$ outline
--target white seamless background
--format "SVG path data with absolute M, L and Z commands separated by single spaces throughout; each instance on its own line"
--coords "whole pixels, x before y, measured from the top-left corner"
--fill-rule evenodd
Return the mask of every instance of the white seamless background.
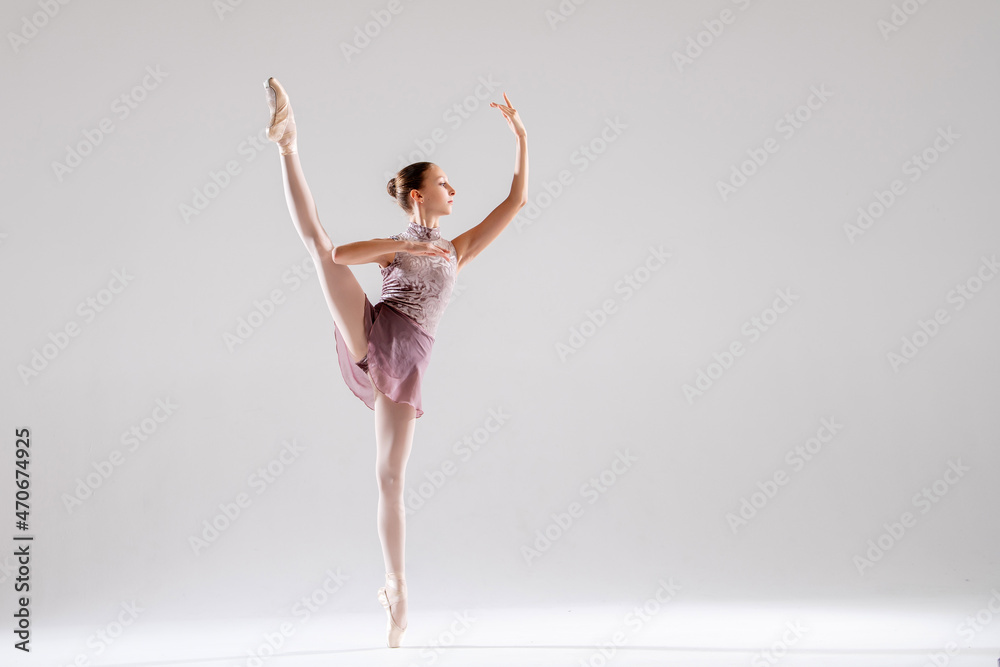
M 528 128 L 531 204 L 463 274 L 438 331 L 407 471 L 408 490 L 427 495 L 407 524 L 407 571 L 422 608 L 640 604 L 664 581 L 677 582 L 677 601 L 929 605 L 961 618 L 987 604 L 998 581 L 998 399 L 1000 285 L 990 269 L 1000 252 L 996 199 L 1000 7 L 994 2 L 693 2 L 241 2 L 14 2 L 1 8 L 0 84 L 4 93 L 0 278 L 3 282 L 0 505 L 8 511 L 0 567 L 5 637 L 12 626 L 15 428 L 31 430 L 32 610 L 37 629 L 65 623 L 101 628 L 134 602 L 143 622 L 276 616 L 338 571 L 344 575 L 321 614 L 369 610 L 383 571 L 377 535 L 373 414 L 347 389 L 337 365 L 332 318 L 285 206 L 278 152 L 260 133 L 268 118 L 262 81 L 279 77 L 294 105 L 300 156 L 324 226 L 336 244 L 387 236 L 404 230 L 407 219 L 385 193 L 386 174 L 425 158 L 443 166 L 458 194 L 441 232 L 449 240 L 481 221 L 509 192 L 515 141 L 495 102 L 506 92 Z M 523 554 L 575 501 L 583 509 L 529 565 Z M 352 267 L 373 303 L 379 299 L 380 275 L 375 264 Z M 808 444 L 825 418 L 843 425 L 823 447 Z M 626 449 L 637 462 L 621 475 L 602 475 Z M 969 468 L 955 483 L 934 486 L 952 461 Z M 745 501 L 756 511 L 734 532 L 729 517 Z M 873 545 L 883 553 L 860 573 L 855 561 Z M 777 316 L 769 307 L 786 291 L 797 298 Z M 670 257 L 650 271 L 650 247 Z M 916 519 L 903 532 L 892 528 L 906 511 Z

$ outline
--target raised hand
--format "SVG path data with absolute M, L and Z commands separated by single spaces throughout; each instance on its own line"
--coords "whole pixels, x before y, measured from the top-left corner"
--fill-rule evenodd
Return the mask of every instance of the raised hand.
M 512 108 L 510 100 L 504 92 L 504 97 L 506 105 L 499 104 L 494 102 L 490 106 L 498 108 L 502 111 L 508 124 L 513 132 L 518 136 L 526 136 L 526 131 L 516 109 Z

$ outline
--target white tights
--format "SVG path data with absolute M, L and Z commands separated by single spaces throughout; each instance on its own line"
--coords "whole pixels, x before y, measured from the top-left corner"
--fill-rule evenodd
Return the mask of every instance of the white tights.
M 313 259 L 328 306 L 336 324 L 356 361 L 363 357 L 368 348 L 363 319 L 365 294 L 350 267 L 332 262 L 334 245 L 320 222 L 317 209 L 303 173 L 298 153 L 281 156 L 281 162 L 286 201 L 293 224 Z M 376 476 L 379 492 L 377 525 L 386 571 L 402 578 L 404 574 L 405 520 L 403 491 L 405 466 L 411 449 L 415 423 L 415 409 L 409 404 L 395 403 L 375 388 Z M 399 622 L 405 625 L 405 601 L 392 609 Z
M 405 579 L 404 555 L 405 537 L 405 520 L 404 489 L 405 467 L 411 450 L 415 424 L 415 409 L 409 404 L 395 402 L 375 389 L 376 475 L 379 492 L 377 523 L 386 572 L 395 574 L 394 578 Z M 406 604 L 405 600 L 393 606 L 392 614 L 399 625 L 406 626 Z

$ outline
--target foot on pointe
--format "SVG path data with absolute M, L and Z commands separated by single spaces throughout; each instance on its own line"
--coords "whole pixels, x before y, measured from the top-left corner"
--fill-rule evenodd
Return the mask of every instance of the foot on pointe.
M 266 97 L 270 113 L 270 120 L 267 129 L 268 139 L 279 146 L 281 155 L 286 155 L 297 153 L 295 122 L 287 93 L 281 85 L 275 78 L 271 77 L 263 83 L 266 90 Z
M 399 647 L 403 636 L 408 626 L 406 619 L 406 590 L 405 577 L 396 573 L 386 573 L 386 586 L 378 590 L 378 599 L 387 612 L 387 636 L 386 643 L 388 647 L 393 648 Z

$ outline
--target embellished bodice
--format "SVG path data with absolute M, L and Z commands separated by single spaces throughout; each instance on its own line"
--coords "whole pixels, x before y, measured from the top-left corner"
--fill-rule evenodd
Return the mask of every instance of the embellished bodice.
M 449 258 L 418 255 L 397 251 L 392 262 L 381 269 L 383 278 L 382 291 L 382 300 L 410 317 L 431 336 L 435 335 L 439 321 L 450 300 L 455 285 L 457 273 L 457 254 L 451 242 L 441 237 L 439 228 L 426 227 L 411 221 L 404 232 L 388 237 L 395 240 L 429 241 L 448 250 L 450 254 Z

